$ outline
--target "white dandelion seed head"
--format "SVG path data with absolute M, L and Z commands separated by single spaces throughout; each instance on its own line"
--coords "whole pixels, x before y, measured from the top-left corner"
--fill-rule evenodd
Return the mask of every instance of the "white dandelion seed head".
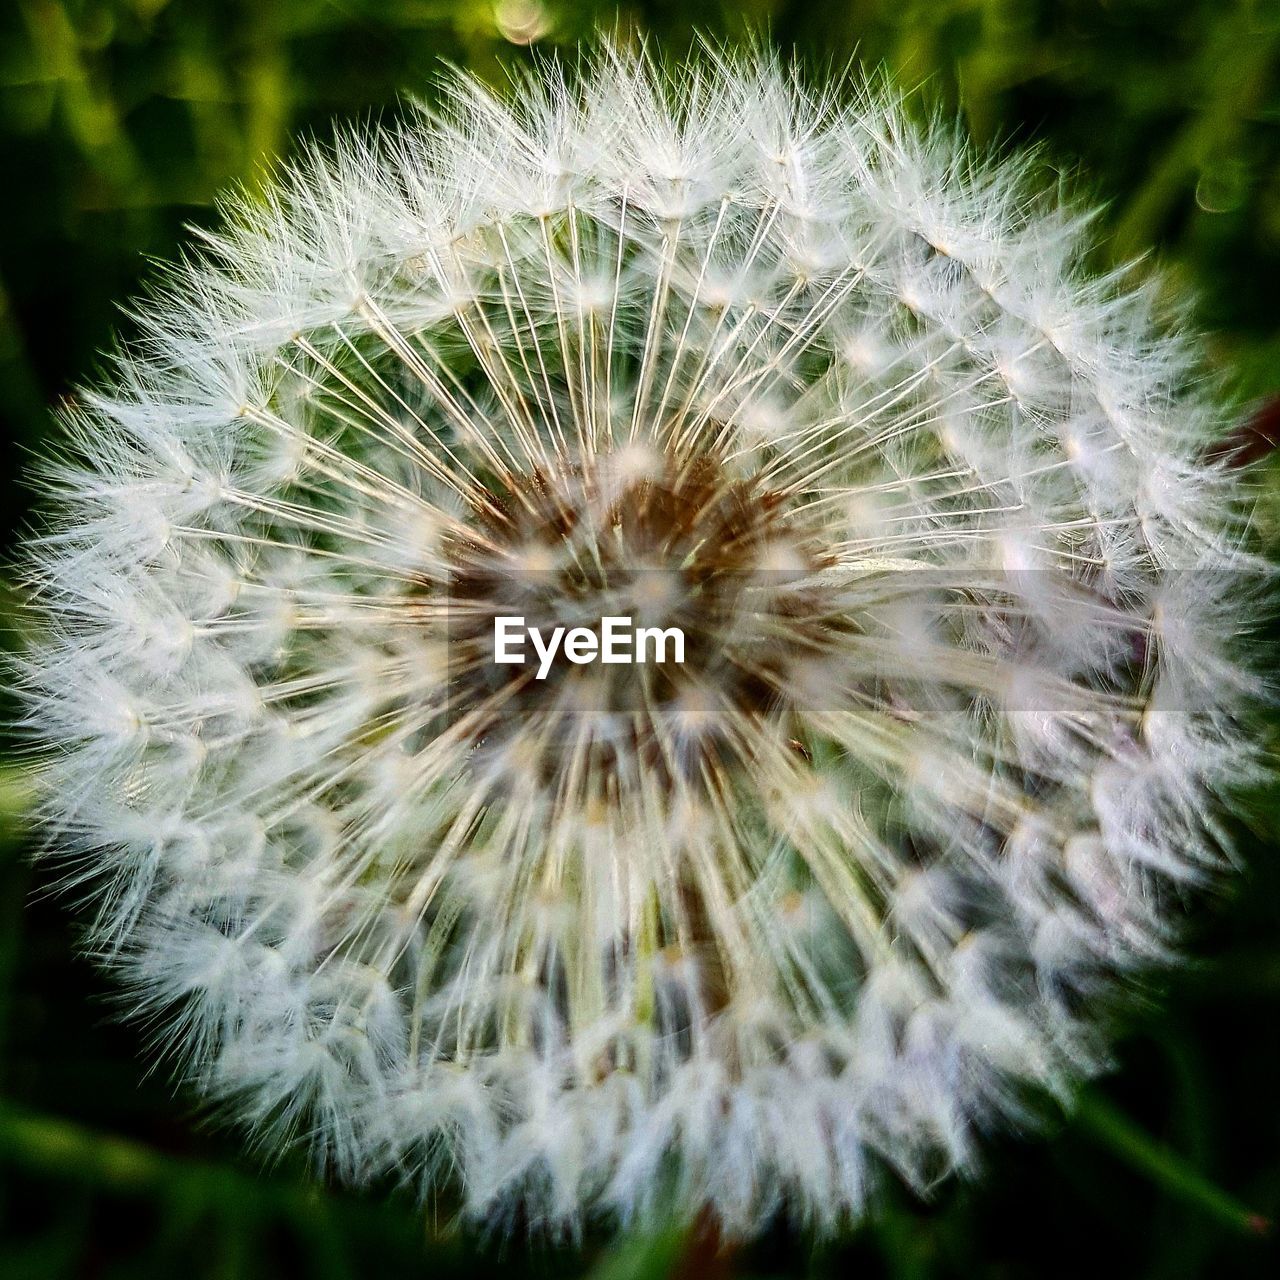
M 1082 271 L 1088 216 L 1034 195 L 1027 161 L 978 159 L 944 126 L 913 126 L 887 91 L 817 92 L 775 59 L 707 54 L 674 73 L 608 48 L 569 74 L 548 66 L 504 98 L 459 75 L 437 113 L 310 151 L 137 308 L 143 335 L 106 388 L 70 409 L 71 450 L 51 472 L 57 519 L 33 552 L 41 636 L 23 661 L 29 725 L 43 746 L 47 816 L 98 908 L 94 938 L 200 1088 L 264 1135 L 302 1140 L 347 1178 L 456 1179 L 477 1216 L 523 1207 L 535 1223 L 708 1206 L 729 1233 L 751 1233 L 778 1207 L 825 1227 L 860 1211 L 877 1169 L 889 1164 L 917 1186 L 973 1161 L 976 1134 L 1101 1063 L 1089 1009 L 1115 976 L 1171 953 L 1175 896 L 1222 860 L 1212 801 L 1253 765 L 1236 718 L 1252 684 L 1233 653 L 1244 512 L 1230 474 L 1203 459 L 1217 419 L 1185 339 L 1162 335 L 1149 294 Z M 555 662 L 546 679 L 485 660 L 496 615 L 569 628 L 615 614 L 686 631 L 687 661 L 618 668 Z

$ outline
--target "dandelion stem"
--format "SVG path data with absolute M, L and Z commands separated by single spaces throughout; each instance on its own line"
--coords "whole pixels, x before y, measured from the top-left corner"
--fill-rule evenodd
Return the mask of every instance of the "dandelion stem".
M 628 1235 L 606 1253 L 589 1273 L 589 1280 L 652 1280 L 677 1274 L 676 1269 L 686 1255 L 693 1232 L 692 1228 L 674 1227 L 659 1231 Z

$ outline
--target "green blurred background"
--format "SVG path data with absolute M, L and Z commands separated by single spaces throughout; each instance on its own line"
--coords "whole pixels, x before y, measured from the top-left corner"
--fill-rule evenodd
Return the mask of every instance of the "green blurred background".
M 495 80 L 535 48 L 571 46 L 598 26 L 653 33 L 676 52 L 699 30 L 734 38 L 761 29 L 816 63 L 888 65 L 928 103 L 959 114 L 979 142 L 1042 140 L 1049 161 L 1107 202 L 1100 262 L 1148 254 L 1188 296 L 1260 454 L 1280 413 L 1280 0 L 753 0 L 741 5 L 675 0 L 623 6 L 541 0 L 0 0 L 0 537 L 10 546 L 31 502 L 20 478 L 30 453 L 55 434 L 49 406 L 94 372 L 113 332 L 130 330 L 119 310 L 156 259 L 172 257 L 188 224 L 211 221 L 214 196 L 308 133 L 324 138 L 340 120 L 401 112 L 405 92 L 428 97 L 435 61 L 445 56 Z M 0 1277 L 587 1276 L 602 1280 L 648 1277 L 1276 1276 L 1280 1258 L 1267 1224 L 1280 1213 L 1280 799 L 1246 795 L 1239 806 L 1243 874 L 1199 909 L 1189 929 L 1190 961 L 1119 1021 L 1116 1072 L 1084 1094 L 1074 1118 L 1049 1117 L 1045 1136 L 995 1138 L 979 1181 L 946 1183 L 927 1204 L 889 1186 L 870 1222 L 832 1243 L 775 1227 L 753 1246 L 721 1251 L 699 1232 L 528 1244 L 451 1228 L 448 1200 L 424 1209 L 382 1188 L 359 1195 L 315 1185 L 288 1160 L 265 1167 L 231 1135 L 204 1125 L 193 1100 L 171 1086 L 136 1028 L 116 1022 L 110 981 L 76 956 L 75 913 L 47 896 L 50 873 L 27 862 L 24 772 L 12 748 L 0 757 Z M 1280 463 L 1262 461 L 1260 535 L 1275 547 L 1280 513 Z M 9 570 L 0 581 L 0 605 L 12 643 L 18 602 Z

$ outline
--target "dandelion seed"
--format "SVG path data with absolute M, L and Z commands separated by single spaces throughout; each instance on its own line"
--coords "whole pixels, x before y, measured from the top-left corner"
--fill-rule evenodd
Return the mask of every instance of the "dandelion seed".
M 50 468 L 58 518 L 33 551 L 41 635 L 25 659 L 24 685 L 54 838 L 97 903 L 95 942 L 199 1088 L 270 1141 L 299 1140 L 352 1180 L 396 1173 L 426 1190 L 456 1175 L 471 1212 L 572 1226 L 588 1214 L 645 1215 L 660 1199 L 749 1234 L 778 1209 L 826 1227 L 861 1211 L 875 1170 L 888 1164 L 917 1186 L 973 1162 L 977 1134 L 1021 1113 L 1027 1089 L 1062 1089 L 1103 1061 L 1088 1015 L 1114 978 L 1171 952 L 1174 896 L 1221 863 L 1213 800 L 1253 765 L 1236 718 L 1252 684 L 1233 652 L 1244 510 L 1226 465 L 1205 460 L 1218 417 L 1193 377 L 1195 349 L 1158 328 L 1151 295 L 1079 268 L 1089 215 L 1034 196 L 1029 162 L 978 160 L 944 126 L 912 126 L 886 90 L 820 94 L 771 58 L 705 54 L 676 73 L 606 48 L 571 75 L 547 66 L 504 100 L 459 75 L 437 114 L 308 154 L 137 309 L 144 339 L 120 359 L 113 386 L 68 410 L 74 459 Z M 568 632 L 613 615 L 687 636 L 686 660 L 617 667 L 552 659 L 545 674 L 491 660 L 495 617 Z

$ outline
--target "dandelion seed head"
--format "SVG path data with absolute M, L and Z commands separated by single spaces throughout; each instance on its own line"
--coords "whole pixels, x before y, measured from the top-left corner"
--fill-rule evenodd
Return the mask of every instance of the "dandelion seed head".
M 1032 160 L 979 158 L 944 125 L 914 125 L 885 87 L 820 91 L 775 58 L 705 53 L 676 72 L 608 47 L 569 71 L 549 64 L 502 97 L 459 74 L 439 107 L 395 131 L 350 134 L 280 173 L 263 201 L 234 201 L 222 229 L 136 308 L 143 338 L 119 359 L 112 384 L 69 408 L 66 458 L 47 468 L 56 517 L 31 553 L 40 635 L 22 662 L 28 722 L 40 745 L 51 838 L 96 903 L 95 944 L 193 1083 L 268 1142 L 300 1141 L 345 1178 L 457 1184 L 470 1212 L 573 1227 L 587 1216 L 713 1211 L 727 1233 L 750 1234 L 778 1209 L 827 1229 L 859 1213 L 884 1167 L 920 1187 L 975 1162 L 977 1134 L 1103 1064 L 1090 1009 L 1120 977 L 1171 955 L 1175 898 L 1222 864 L 1214 800 L 1255 766 L 1237 718 L 1254 685 L 1234 649 L 1245 512 L 1235 479 L 1203 456 L 1218 419 L 1190 342 L 1161 328 L 1150 292 L 1081 268 L 1090 217 L 1035 194 Z M 685 660 L 614 666 L 557 655 L 545 671 L 492 661 L 495 618 L 569 632 L 616 615 L 687 638 Z

